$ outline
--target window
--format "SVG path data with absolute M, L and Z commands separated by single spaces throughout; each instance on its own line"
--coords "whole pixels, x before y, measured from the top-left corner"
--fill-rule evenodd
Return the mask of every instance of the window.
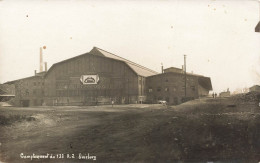
M 150 93 L 153 91 L 152 88 L 149 88 L 148 91 Z
M 166 86 L 165 91 L 168 92 L 169 90 L 168 86 L 167 88 Z
M 161 87 L 158 87 L 157 90 L 159 93 L 161 91 Z
M 42 86 L 44 86 L 44 82 L 42 82 Z
M 165 82 L 168 82 L 168 79 L 165 79 Z
M 29 96 L 29 90 L 27 88 L 26 92 L 26 96 Z
M 191 88 L 194 92 L 195 90 L 195 86 L 191 86 Z
M 33 95 L 36 95 L 36 90 L 33 90 Z

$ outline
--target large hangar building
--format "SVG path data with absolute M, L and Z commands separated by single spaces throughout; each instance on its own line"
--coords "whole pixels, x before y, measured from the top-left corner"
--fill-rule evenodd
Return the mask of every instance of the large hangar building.
M 187 79 L 188 87 L 187 96 L 183 96 L 183 73 L 182 69 L 172 68 L 165 69 L 163 73 L 159 73 L 111 53 L 96 47 L 95 47 L 89 52 L 78 56 L 53 64 L 47 72 L 47 63 L 45 66 L 45 71 L 41 71 L 30 77 L 8 82 L 6 84 L 15 84 L 15 100 L 17 106 L 61 105 L 87 105 L 110 104 L 112 100 L 117 104 L 140 103 L 156 103 L 160 100 L 165 100 L 172 104 L 178 104 L 183 102 L 183 98 L 195 99 L 203 96 L 207 96 L 209 92 L 212 88 L 210 78 L 198 75 L 190 74 L 187 75 Z
M 111 103 L 111 99 L 116 103 L 124 104 L 127 103 L 135 103 L 141 101 L 145 101 L 145 82 L 146 77 L 158 74 L 154 71 L 132 62 L 96 47 L 94 47 L 90 52 L 64 61 L 54 64 L 48 71 L 45 76 L 45 88 L 46 96 L 45 101 L 47 105 L 76 105 L 95 104 L 99 103 L 104 104 Z M 98 82 L 95 84 L 82 84 L 82 80 L 86 81 L 88 79 L 81 79 L 83 75 L 88 76 L 93 75 L 92 78 Z

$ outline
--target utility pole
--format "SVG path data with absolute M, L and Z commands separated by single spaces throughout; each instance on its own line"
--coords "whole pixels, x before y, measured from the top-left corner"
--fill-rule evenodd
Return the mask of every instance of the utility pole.
M 129 78 L 127 78 L 127 85 L 128 89 L 127 87 L 128 100 L 128 105 L 130 103 L 129 96 Z
M 187 86 L 187 82 L 186 78 L 187 80 L 186 69 L 186 55 L 184 55 L 184 73 L 185 87 L 185 99 L 187 94 L 186 93 L 186 92 L 187 88 L 186 90 Z
M 259 21 L 255 28 L 255 32 L 260 32 L 260 0 L 258 1 L 259 3 Z

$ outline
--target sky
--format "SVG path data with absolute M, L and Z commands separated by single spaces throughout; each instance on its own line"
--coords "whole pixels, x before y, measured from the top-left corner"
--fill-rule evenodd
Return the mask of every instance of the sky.
M 160 73 L 162 63 L 164 68 L 173 67 L 181 68 L 184 62 L 183 55 L 187 55 L 187 71 L 210 77 L 212 82 L 213 90 L 218 93 L 227 89 L 234 91 L 239 88 L 250 87 L 256 84 L 260 84 L 260 33 L 253 32 L 260 17 L 259 4 L 257 0 L 243 0 L 238 1 L 232 0 L 198 0 L 194 1 L 188 0 L 184 1 L 176 0 L 170 1 L 166 0 L 142 1 L 132 0 L 126 1 L 116 0 L 106 1 L 99 0 L 95 1 L 73 0 L 50 1 L 46 0 L 41 1 L 12 1 L 0 0 L 0 83 L 27 77 L 34 75 L 34 70 L 39 71 L 39 47 L 47 46 L 43 51 L 43 60 L 48 63 L 48 68 L 55 63 L 90 51 L 94 46 L 105 50 L 142 65 Z

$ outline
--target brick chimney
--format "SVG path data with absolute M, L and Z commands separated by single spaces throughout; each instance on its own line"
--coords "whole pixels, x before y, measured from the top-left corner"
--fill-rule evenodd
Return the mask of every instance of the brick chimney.
M 40 47 L 40 65 L 39 72 L 42 72 L 43 70 L 43 60 L 42 47 Z

